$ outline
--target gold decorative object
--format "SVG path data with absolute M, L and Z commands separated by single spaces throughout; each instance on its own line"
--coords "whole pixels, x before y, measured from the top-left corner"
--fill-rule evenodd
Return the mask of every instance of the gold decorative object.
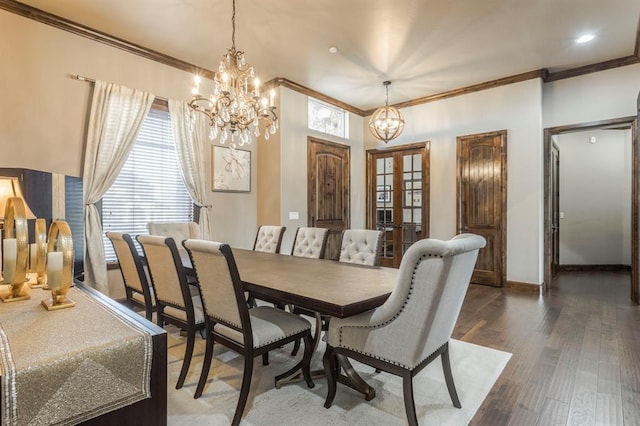
M 391 83 L 391 81 L 384 81 L 383 84 L 385 87 L 385 106 L 377 109 L 373 114 L 369 122 L 369 128 L 374 137 L 387 143 L 401 134 L 404 128 L 404 118 L 398 109 L 388 104 L 388 87 Z
M 4 215 L 4 236 L 3 243 L 4 255 L 3 264 L 4 284 L 10 284 L 10 289 L 9 293 L 0 295 L 0 299 L 4 302 L 10 302 L 30 299 L 29 293 L 24 292 L 24 285 L 27 280 L 28 240 L 28 233 L 25 204 L 22 198 L 16 197 L 10 197 L 6 200 Z
M 67 308 L 75 306 L 75 303 L 66 296 L 72 282 L 73 256 L 73 247 L 71 231 L 66 221 L 58 220 L 52 223 L 49 230 L 47 252 L 47 285 L 51 292 L 52 297 L 41 301 L 42 305 L 48 310 L 55 310 Z
M 32 250 L 35 250 L 35 254 L 30 252 L 30 268 L 33 275 L 29 282 L 29 286 L 32 288 L 41 288 L 45 286 L 46 282 L 46 275 L 45 271 L 46 265 L 47 243 L 46 224 L 45 219 L 37 218 L 35 224 L 35 243 L 30 246 Z
M 193 98 L 189 103 L 190 110 L 186 117 L 192 129 L 196 112 L 203 113 L 209 118 L 210 124 L 209 138 L 213 140 L 220 136 L 219 141 L 223 145 L 230 137 L 232 144 L 235 144 L 235 136 L 239 136 L 239 145 L 251 143 L 251 128 L 256 137 L 261 134 L 257 123 L 262 120 L 265 124 L 264 138 L 269 140 L 269 135 L 275 133 L 278 127 L 278 118 L 275 111 L 274 101 L 275 93 L 272 88 L 269 94 L 269 100 L 265 97 L 260 98 L 260 88 L 259 81 L 255 76 L 253 67 L 245 62 L 244 51 L 236 51 L 235 40 L 235 24 L 236 6 L 233 0 L 232 31 L 232 46 L 224 56 L 214 77 L 214 93 L 207 97 L 200 94 L 201 77 L 197 75 L 194 78 Z

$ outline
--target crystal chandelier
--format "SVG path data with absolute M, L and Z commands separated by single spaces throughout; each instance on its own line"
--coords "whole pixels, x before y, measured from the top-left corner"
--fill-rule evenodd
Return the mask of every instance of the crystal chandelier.
M 391 140 L 399 136 L 403 131 L 405 122 L 403 116 L 397 108 L 388 105 L 388 87 L 391 83 L 391 81 L 384 81 L 383 84 L 385 87 L 385 106 L 377 109 L 373 114 L 369 122 L 369 128 L 374 137 L 387 143 Z
M 275 133 L 278 128 L 278 119 L 274 104 L 275 92 L 272 88 L 268 98 L 260 96 L 260 82 L 255 76 L 253 67 L 245 61 L 244 52 L 236 50 L 235 41 L 235 26 L 236 2 L 233 0 L 232 31 L 232 46 L 224 56 L 213 79 L 214 87 L 213 93 L 207 97 L 200 93 L 201 76 L 194 76 L 193 98 L 189 103 L 189 109 L 187 119 L 192 129 L 196 112 L 203 113 L 209 118 L 210 126 L 209 138 L 213 140 L 219 137 L 219 141 L 222 145 L 229 140 L 235 145 L 237 136 L 240 145 L 249 144 L 252 139 L 252 132 L 257 138 L 260 134 L 258 122 L 263 121 L 265 125 L 264 138 L 268 140 L 270 135 Z

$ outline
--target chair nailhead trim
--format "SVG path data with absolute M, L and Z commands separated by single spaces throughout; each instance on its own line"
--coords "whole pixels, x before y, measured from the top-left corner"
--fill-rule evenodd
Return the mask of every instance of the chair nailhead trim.
M 342 342 L 343 338 L 343 333 L 342 335 L 343 328 L 369 328 L 374 329 L 381 328 L 393 322 L 402 312 L 404 310 L 413 291 L 415 274 L 420 264 L 426 257 L 437 257 L 441 258 L 444 256 L 431 254 L 425 254 L 427 255 L 422 255 L 414 267 L 412 274 L 411 284 L 408 291 L 407 297 L 402 306 L 390 319 L 380 324 L 363 326 L 346 326 L 340 327 L 339 334 L 339 342 L 340 346 L 358 353 L 399 366 L 411 371 L 411 367 L 373 354 L 367 353 L 352 347 L 347 346 L 343 346 Z M 437 350 L 420 361 L 418 365 L 436 352 Z

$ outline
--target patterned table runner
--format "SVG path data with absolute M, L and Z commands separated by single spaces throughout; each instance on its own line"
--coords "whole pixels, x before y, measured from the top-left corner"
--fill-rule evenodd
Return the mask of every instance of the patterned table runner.
M 2 426 L 39 425 L 72 425 L 150 397 L 150 373 L 152 357 L 152 336 L 133 321 L 79 289 L 73 287 L 67 295 L 76 303 L 76 307 L 48 312 L 39 302 L 50 296 L 49 291 L 31 290 L 31 300 L 0 304 L 0 350 L 2 417 Z

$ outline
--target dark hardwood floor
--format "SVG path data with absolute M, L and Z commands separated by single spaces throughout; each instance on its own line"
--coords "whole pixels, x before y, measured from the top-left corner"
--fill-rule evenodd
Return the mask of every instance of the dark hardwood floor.
M 469 290 L 453 338 L 510 352 L 514 354 L 502 374 L 472 421 L 471 425 L 640 425 L 640 307 L 629 300 L 629 274 L 612 272 L 563 272 L 557 276 L 549 292 L 542 294 L 472 285 Z

